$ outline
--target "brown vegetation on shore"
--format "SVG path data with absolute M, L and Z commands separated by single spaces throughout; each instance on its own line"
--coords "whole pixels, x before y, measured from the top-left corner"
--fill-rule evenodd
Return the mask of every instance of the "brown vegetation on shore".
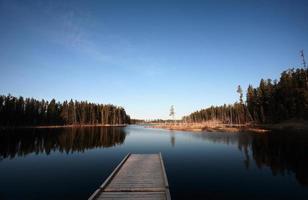
M 171 130 L 189 131 L 198 132 L 202 131 L 215 132 L 219 131 L 224 132 L 232 132 L 249 131 L 254 132 L 263 133 L 268 131 L 268 129 L 262 128 L 248 124 L 225 124 L 220 122 L 222 121 L 214 120 L 209 120 L 211 121 L 207 121 L 198 123 L 186 123 L 182 122 L 178 123 L 164 123 L 152 124 L 148 127 L 155 128 L 159 128 Z
M 290 120 L 279 123 L 273 124 L 253 124 L 249 123 L 245 124 L 225 124 L 218 120 L 212 120 L 208 121 L 195 123 L 175 122 L 177 123 L 158 123 L 149 125 L 149 127 L 154 128 L 159 128 L 171 130 L 190 131 L 201 132 L 199 131 L 218 132 L 239 132 L 244 131 L 260 133 L 264 133 L 272 130 L 285 131 L 291 130 L 294 131 L 303 131 L 308 130 L 308 121 L 302 120 Z

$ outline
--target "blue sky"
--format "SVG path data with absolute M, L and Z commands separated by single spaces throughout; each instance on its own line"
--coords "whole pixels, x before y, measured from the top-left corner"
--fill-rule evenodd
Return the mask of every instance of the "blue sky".
M 287 68 L 301 65 L 299 50 L 305 49 L 308 58 L 308 1 L 243 1 L 104 1 L 45 1 L 0 0 L 0 94 L 6 94 L 50 100 L 52 98 L 62 101 L 70 98 L 100 103 L 110 103 L 123 106 L 133 118 L 169 118 L 169 107 L 174 104 L 177 118 L 201 108 L 235 102 L 238 98 L 236 91 L 237 85 L 241 85 L 246 91 L 248 84 L 257 86 L 261 78 L 278 78 L 280 73 Z

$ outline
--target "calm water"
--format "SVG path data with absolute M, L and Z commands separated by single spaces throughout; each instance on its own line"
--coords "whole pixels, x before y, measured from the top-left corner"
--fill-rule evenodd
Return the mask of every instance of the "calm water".
M 137 153 L 153 153 L 162 152 L 170 185 L 172 199 L 228 199 L 233 198 L 242 199 L 308 199 L 308 134 L 302 133 L 280 133 L 262 134 L 240 133 L 195 133 L 148 129 L 136 126 L 130 126 L 125 128 L 84 128 L 20 130 L 0 132 L 0 199 L 87 199 L 99 186 L 128 152 Z

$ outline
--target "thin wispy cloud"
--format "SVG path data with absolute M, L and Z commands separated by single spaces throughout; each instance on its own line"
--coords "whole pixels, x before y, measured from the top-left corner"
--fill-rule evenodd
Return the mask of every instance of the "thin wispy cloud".
M 145 51 L 150 48 L 149 39 L 143 38 L 144 43 L 135 44 L 125 37 L 115 32 L 111 34 L 108 31 L 109 27 L 104 23 L 104 19 L 94 20 L 96 18 L 87 9 L 73 6 L 74 5 L 67 2 L 57 1 L 31 2 L 31 6 L 25 3 L 21 3 L 13 0 L 5 4 L 6 11 L 13 14 L 18 13 L 18 20 L 22 20 L 25 26 L 44 40 L 51 42 L 57 45 L 81 56 L 102 64 L 108 64 L 118 68 L 138 74 L 141 76 L 153 77 L 165 74 L 170 70 L 170 66 L 166 66 L 160 59 L 146 55 Z M 35 12 L 32 11 L 35 6 Z
M 261 77 L 274 78 L 289 65 L 299 63 L 298 51 L 306 48 L 305 38 L 308 30 L 304 20 L 306 4 L 299 2 L 290 4 L 295 11 L 292 15 L 283 15 L 290 10 L 289 3 L 279 5 L 273 1 L 260 4 L 253 2 L 256 7 L 237 2 L 220 5 L 210 2 L 189 3 L 139 2 L 89 1 L 23 0 L 0 0 L 0 65 L 1 83 L 3 93 L 16 91 L 16 95 L 34 95 L 40 97 L 52 96 L 64 99 L 73 97 L 85 99 L 89 96 L 98 102 L 106 101 L 128 106 L 128 109 L 146 109 L 149 101 L 153 103 L 153 96 L 169 99 L 163 106 L 169 108 L 169 104 L 182 105 L 178 113 L 189 113 L 195 109 L 223 102 L 230 103 L 238 99 L 233 89 L 239 84 L 245 88 L 250 84 L 257 85 Z M 151 91 L 152 96 L 144 97 L 144 101 L 140 105 L 132 104 L 134 97 L 147 93 Z M 187 101 L 197 106 L 193 109 L 185 105 Z M 160 116 L 160 114 L 153 112 L 151 116 Z M 245 72 L 245 80 L 240 79 Z M 45 84 L 44 89 L 38 89 L 43 87 L 41 81 Z M 187 96 L 195 96 L 189 100 Z

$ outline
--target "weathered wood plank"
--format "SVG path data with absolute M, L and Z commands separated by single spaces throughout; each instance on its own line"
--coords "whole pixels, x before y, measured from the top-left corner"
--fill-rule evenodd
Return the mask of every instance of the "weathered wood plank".
M 164 165 L 161 154 L 128 154 L 122 161 L 111 174 L 102 185 L 99 190 L 94 193 L 89 199 L 133 199 L 170 199 L 169 187 L 167 177 L 165 171 Z
M 101 194 L 98 199 L 100 200 L 111 199 L 126 199 L 124 200 L 133 199 L 141 199 L 150 200 L 165 199 L 165 193 L 163 192 L 105 192 Z

